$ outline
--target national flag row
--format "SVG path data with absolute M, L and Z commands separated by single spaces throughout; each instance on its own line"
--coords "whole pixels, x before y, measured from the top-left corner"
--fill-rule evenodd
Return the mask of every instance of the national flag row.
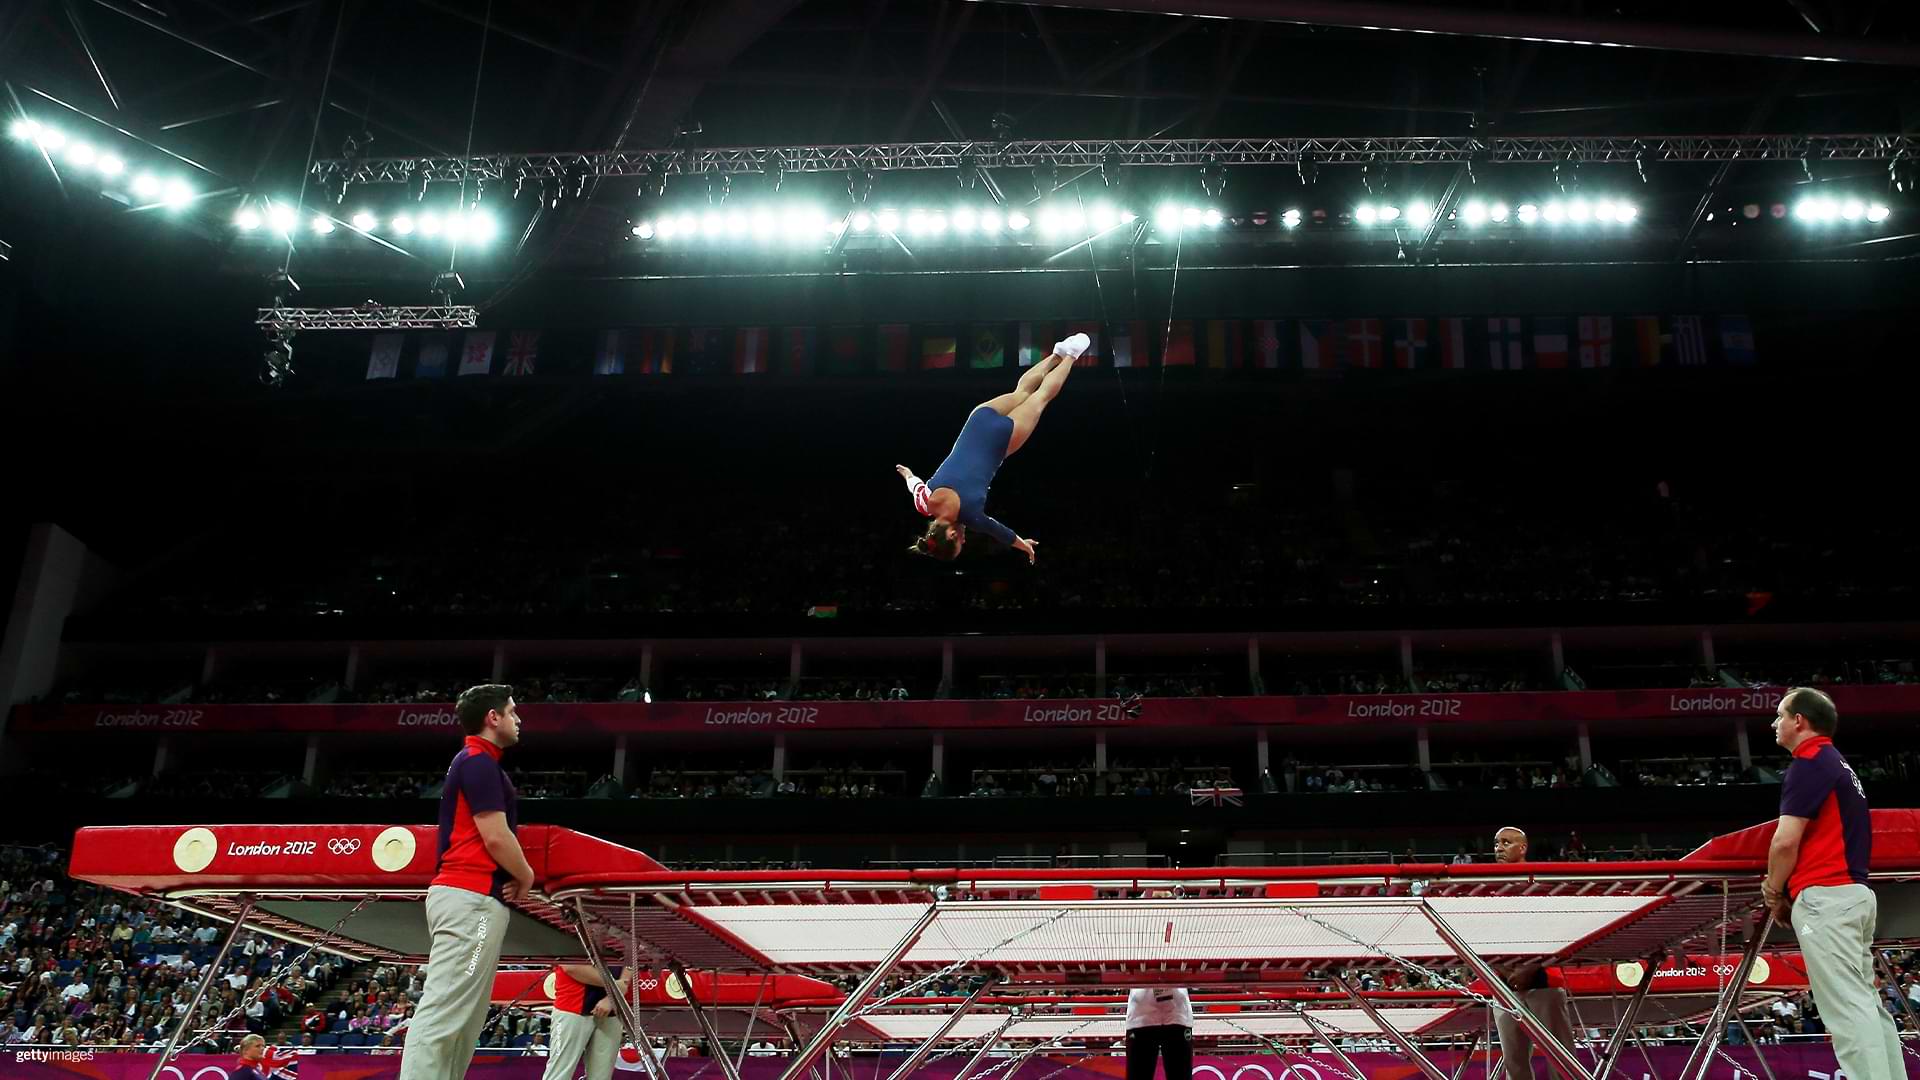
M 413 377 L 569 375 L 879 374 L 1027 366 L 1045 357 L 1057 339 L 1082 331 L 1095 341 L 1080 366 L 1293 370 L 1326 373 L 1354 370 L 1520 370 L 1753 364 L 1757 358 L 1752 325 L 1745 315 L 1568 315 L 1312 319 L 1121 321 L 1105 325 L 1093 320 L 809 326 L 655 326 L 592 331 L 486 330 L 412 335 Z M 409 350 L 409 334 L 375 335 L 365 377 L 397 378 Z

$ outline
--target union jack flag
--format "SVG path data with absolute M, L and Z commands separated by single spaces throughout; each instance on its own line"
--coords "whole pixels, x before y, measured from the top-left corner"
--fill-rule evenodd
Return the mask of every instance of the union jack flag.
M 536 331 L 514 331 L 511 336 L 505 365 L 502 372 L 503 376 L 526 376 L 535 374 L 535 363 L 537 358 L 540 333 Z
M 1225 805 L 1244 806 L 1242 789 L 1235 787 L 1210 787 L 1204 788 L 1197 787 L 1189 789 L 1191 805 L 1212 805 L 1216 807 Z
M 278 1077 L 297 1078 L 298 1055 L 290 1048 L 280 1048 L 269 1046 L 256 1066 L 263 1077 Z

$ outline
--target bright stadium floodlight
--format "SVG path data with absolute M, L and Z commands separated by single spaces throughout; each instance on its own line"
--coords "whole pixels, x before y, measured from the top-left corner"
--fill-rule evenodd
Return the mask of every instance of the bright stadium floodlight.
M 1559 224 L 1565 221 L 1567 214 L 1567 207 L 1561 202 L 1557 200 L 1548 202 L 1541 216 L 1550 224 Z
M 1130 210 L 1122 210 L 1119 215 L 1119 219 L 1122 224 L 1132 224 L 1138 220 L 1138 215 Z
M 1525 225 L 1533 225 L 1540 217 L 1539 209 L 1535 204 L 1523 203 L 1517 209 L 1518 220 Z
M 97 152 L 92 145 L 83 141 L 75 140 L 67 144 L 64 156 L 68 163 L 77 168 L 86 168 L 92 166 L 98 157 Z
M 1370 204 L 1363 203 L 1356 207 L 1353 216 L 1354 221 L 1363 226 L 1372 226 L 1379 220 L 1379 214 L 1375 207 Z
M 1031 222 L 1030 216 L 1018 209 L 1009 213 L 1007 219 L 1007 227 L 1013 232 L 1022 232 L 1030 226 Z
M 467 230 L 469 238 L 478 243 L 490 242 L 498 233 L 498 223 L 493 214 L 480 210 L 474 210 L 468 216 Z
M 101 154 L 96 163 L 96 167 L 102 175 L 111 177 L 121 175 L 125 169 L 125 161 L 117 155 L 109 152 Z
M 1574 224 L 1586 224 L 1593 218 L 1592 206 L 1586 199 L 1577 197 L 1570 200 L 1566 206 L 1566 216 L 1568 221 Z
M 971 233 L 976 227 L 978 220 L 978 216 L 975 210 L 969 206 L 961 206 L 954 209 L 951 216 L 951 223 L 956 233 Z
M 195 196 L 194 190 L 184 181 L 176 178 L 166 182 L 162 191 L 162 200 L 168 208 L 177 210 L 187 206 L 192 202 Z
M 656 224 L 656 234 L 661 241 L 668 241 L 672 239 L 678 231 L 676 220 L 670 215 L 663 215 Z
M 1209 207 L 1202 213 L 1202 223 L 1211 228 L 1217 228 L 1221 226 L 1224 220 L 1222 213 L 1216 208 Z
M 1064 227 L 1064 221 L 1059 211 L 1052 207 L 1042 207 L 1039 212 L 1038 225 L 1042 235 L 1049 238 L 1058 236 Z
M 726 226 L 728 237 L 736 239 L 747 236 L 751 228 L 749 216 L 745 212 L 738 210 L 727 211 L 726 218 Z
M 876 216 L 876 223 L 879 230 L 885 233 L 897 233 L 900 223 L 900 215 L 895 209 L 881 209 Z
M 979 214 L 979 227 L 982 232 L 988 234 L 995 234 L 1001 229 L 1003 222 L 1001 215 L 996 209 L 988 208 Z
M 296 216 L 293 207 L 275 204 L 270 206 L 267 215 L 267 220 L 275 232 L 285 235 L 291 232 L 296 222 Z
M 1484 224 L 1487 219 L 1488 212 L 1486 205 L 1476 200 L 1466 203 L 1462 209 L 1461 214 L 1463 222 L 1470 226 L 1478 226 Z
M 372 233 L 378 226 L 378 220 L 374 214 L 364 209 L 355 213 L 350 220 L 351 226 L 357 231 L 364 233 Z
M 1296 208 L 1290 208 L 1284 212 L 1281 218 L 1282 223 L 1284 227 L 1289 229 L 1296 228 L 1301 223 L 1302 217 L 1301 211 Z
M 411 215 L 401 214 L 395 217 L 392 222 L 393 231 L 398 235 L 404 236 L 413 234 L 416 224 Z
M 443 227 L 442 219 L 436 212 L 422 213 L 418 220 L 418 228 L 422 235 L 433 237 L 441 234 Z
M 851 219 L 851 228 L 857 232 L 867 232 L 872 226 L 872 216 L 863 210 L 853 212 Z
M 38 145 L 50 153 L 61 149 L 67 143 L 67 136 L 57 128 L 42 126 L 36 133 L 35 138 Z
M 1488 215 L 1490 220 L 1497 223 L 1503 223 L 1508 220 L 1510 213 L 1508 205 L 1497 200 L 1488 207 Z
M 1198 227 L 1203 221 L 1203 216 L 1199 208 L 1191 206 L 1182 207 L 1180 218 L 1182 228 Z
M 914 236 L 922 236 L 928 231 L 927 216 L 923 208 L 910 208 L 907 215 L 906 222 L 908 234 Z
M 1406 213 L 1409 224 L 1417 228 L 1425 227 L 1432 219 L 1433 211 L 1430 205 L 1423 202 L 1415 202 L 1407 208 Z
M 13 121 L 8 129 L 13 138 L 23 141 L 34 141 L 41 130 L 41 125 L 33 119 L 23 117 Z
M 643 220 L 633 226 L 633 235 L 644 241 L 653 239 L 655 235 L 655 227 L 653 222 L 649 220 Z
M 1823 222 L 1831 222 L 1837 219 L 1839 212 L 1837 201 L 1830 197 L 1823 196 L 1815 200 L 1816 220 Z
M 1382 223 L 1390 223 L 1400 218 L 1401 210 L 1396 205 L 1386 204 L 1379 208 L 1379 218 Z
M 159 180 L 147 172 L 136 175 L 132 183 L 132 191 L 137 197 L 150 199 L 158 195 L 160 188 Z
M 725 219 L 718 211 L 709 211 L 702 216 L 700 228 L 701 234 L 708 238 L 716 238 L 722 235 L 725 228 Z
M 336 228 L 335 224 L 331 218 L 324 214 L 316 214 L 313 218 L 310 225 L 313 232 L 318 235 L 324 235 L 331 234 Z
M 1180 227 L 1180 212 L 1178 207 L 1172 204 L 1162 204 L 1156 208 L 1153 219 L 1154 227 L 1158 230 L 1166 232 L 1178 231 Z
M 1840 214 L 1842 219 L 1850 222 L 1859 220 L 1864 216 L 1866 207 L 1863 202 L 1856 198 L 1848 198 L 1841 203 Z
M 1623 225 L 1632 223 L 1638 215 L 1637 207 L 1631 203 L 1621 202 L 1614 205 L 1614 220 L 1618 223 Z
M 1109 204 L 1103 202 L 1094 204 L 1088 217 L 1095 231 L 1104 232 L 1115 227 L 1117 220 L 1117 215 L 1114 208 Z
M 1866 211 L 1866 220 L 1872 223 L 1878 223 L 1886 221 L 1890 215 L 1890 209 L 1886 204 L 1874 203 L 1869 205 Z
M 1595 221 L 1600 224 L 1612 224 L 1616 222 L 1616 206 L 1610 199 L 1601 199 L 1592 204 L 1592 212 Z
M 250 206 L 239 211 L 235 217 L 235 226 L 242 231 L 254 231 L 261 225 L 262 220 L 259 214 Z

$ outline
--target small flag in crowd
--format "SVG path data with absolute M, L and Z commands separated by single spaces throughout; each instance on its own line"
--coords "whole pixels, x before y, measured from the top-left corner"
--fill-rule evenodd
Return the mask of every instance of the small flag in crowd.
M 1719 318 L 1719 323 L 1723 355 L 1726 363 L 1740 366 L 1751 365 L 1755 360 L 1755 347 L 1750 321 L 1746 315 L 1724 315 Z
M 1673 323 L 1677 363 L 1683 366 L 1702 366 L 1706 364 L 1707 357 L 1701 317 L 1697 315 L 1675 316 Z
M 1488 319 L 1487 327 L 1490 366 L 1496 370 L 1521 370 L 1523 366 L 1523 344 L 1521 334 L 1521 320 L 1517 317 L 1494 317 Z
M 1449 370 L 1464 370 L 1469 366 L 1466 339 L 1466 319 L 1461 317 L 1448 317 L 1438 320 L 1438 334 L 1441 354 L 1440 361 L 1442 367 Z
M 652 327 L 638 330 L 637 371 L 641 374 L 669 374 L 673 372 L 676 347 L 676 336 L 673 328 L 663 327 Z
M 1165 326 L 1161 353 L 1163 366 L 1193 366 L 1196 362 L 1192 320 L 1173 320 Z
M 466 336 L 458 374 L 461 376 L 490 374 L 496 334 L 495 330 L 469 331 Z
M 1114 368 L 1131 368 L 1136 366 L 1135 351 L 1137 344 L 1145 340 L 1139 331 L 1140 324 L 1133 322 L 1123 322 L 1115 326 L 1111 344 Z
M 806 612 L 807 617 L 819 619 L 832 619 L 837 617 L 839 610 L 837 604 L 811 605 Z
M 958 344 L 951 327 L 938 327 L 924 330 L 921 341 L 921 370 L 943 370 L 955 368 Z
M 595 375 L 620 375 L 624 373 L 627 342 L 627 332 L 623 330 L 607 330 L 600 333 L 595 357 L 594 370 Z
M 1258 358 L 1258 366 L 1265 369 L 1277 369 L 1282 365 L 1281 354 L 1280 322 L 1276 320 L 1257 320 L 1252 323 L 1255 354 Z
M 1302 368 L 1311 371 L 1335 371 L 1344 361 L 1345 353 L 1344 324 L 1327 320 L 1302 320 L 1300 324 L 1300 360 Z
M 515 331 L 510 334 L 507 356 L 502 372 L 503 376 L 530 376 L 534 374 L 540 335 L 540 331 Z
M 1002 338 L 1003 328 L 996 326 L 974 326 L 973 331 L 973 349 L 969 365 L 976 369 L 999 368 L 1005 366 L 1005 350 Z
M 1658 316 L 1629 316 L 1629 336 L 1627 340 L 1631 342 L 1637 363 L 1643 367 L 1658 366 L 1662 361 L 1662 351 L 1663 337 Z
M 1019 322 L 1018 327 L 1018 351 L 1017 358 L 1018 366 L 1030 366 L 1050 354 L 1052 344 L 1051 340 L 1041 341 L 1046 336 L 1046 327 L 1029 322 Z
M 1087 321 L 1073 321 L 1068 323 L 1065 331 L 1061 336 L 1062 340 L 1076 333 L 1084 333 L 1089 339 L 1089 347 L 1075 361 L 1076 366 L 1089 367 L 1098 365 L 1103 345 L 1103 328 L 1100 323 Z
M 397 373 L 404 335 L 396 333 L 374 335 L 366 376 L 367 380 L 395 378 Z
M 1612 344 L 1613 332 L 1611 316 L 1580 316 L 1578 322 L 1579 348 L 1579 367 L 1584 368 L 1595 368 L 1610 367 L 1612 362 Z
M 416 363 L 415 378 L 440 378 L 445 376 L 450 343 L 450 334 L 428 334 L 421 338 L 420 348 Z
M 816 332 L 812 326 L 789 326 L 783 330 L 783 373 L 790 375 L 809 375 L 813 373 L 816 348 Z
M 1396 368 L 1407 370 L 1419 369 L 1428 365 L 1426 357 L 1428 345 L 1427 320 L 1423 318 L 1404 318 L 1395 320 L 1394 363 Z
M 1369 369 L 1382 368 L 1384 343 L 1381 319 L 1375 318 L 1349 319 L 1347 329 L 1349 362 L 1352 366 Z
M 1539 317 L 1534 320 L 1534 346 L 1536 367 L 1548 369 L 1563 369 L 1568 366 L 1569 352 L 1569 342 L 1566 319 L 1560 317 Z
M 831 372 L 837 374 L 850 374 L 858 372 L 861 360 L 860 328 L 855 326 L 835 326 L 830 328 L 828 335 L 828 348 L 824 358 Z
M 1244 324 L 1237 320 L 1208 320 L 1207 325 L 1207 366 L 1211 368 L 1240 368 L 1245 366 L 1245 341 Z
M 877 329 L 877 355 L 879 369 L 886 372 L 902 372 L 907 370 L 908 328 L 906 324 L 881 324 Z
M 736 329 L 730 368 L 734 374 L 758 374 L 767 372 L 770 349 L 770 334 L 766 327 L 741 327 Z

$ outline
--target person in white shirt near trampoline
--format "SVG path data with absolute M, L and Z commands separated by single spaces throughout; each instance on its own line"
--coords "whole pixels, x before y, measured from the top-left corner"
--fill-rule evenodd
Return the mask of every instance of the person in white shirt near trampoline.
M 1191 1080 L 1193 1069 L 1192 1029 L 1193 1013 L 1189 990 L 1181 987 L 1159 986 L 1132 989 L 1129 994 L 1126 1017 L 1126 1080 L 1153 1080 L 1156 1062 L 1163 1063 L 1165 1080 Z M 1144 899 L 1173 899 L 1172 890 L 1153 890 L 1145 894 Z

